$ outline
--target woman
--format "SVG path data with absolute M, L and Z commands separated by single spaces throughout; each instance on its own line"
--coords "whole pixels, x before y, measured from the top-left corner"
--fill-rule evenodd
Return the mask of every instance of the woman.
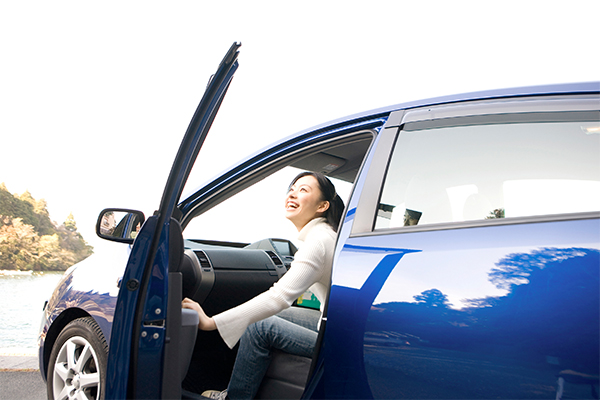
M 200 318 L 199 329 L 209 331 L 217 329 L 227 345 L 232 349 L 239 340 L 240 345 L 228 389 L 222 392 L 208 391 L 203 396 L 220 399 L 250 399 L 254 397 L 269 365 L 271 349 L 278 349 L 293 354 L 310 357 L 314 350 L 321 313 L 307 309 L 290 308 L 291 304 L 309 288 L 321 302 L 321 312 L 329 291 L 331 269 L 336 233 L 344 207 L 343 203 L 330 180 L 320 173 L 305 172 L 298 175 L 291 183 L 285 201 L 285 215 L 297 228 L 300 240 L 304 242 L 296 254 L 289 271 L 267 291 L 241 305 L 212 317 L 206 315 L 199 304 L 187 298 L 183 300 L 183 307 L 197 311 Z

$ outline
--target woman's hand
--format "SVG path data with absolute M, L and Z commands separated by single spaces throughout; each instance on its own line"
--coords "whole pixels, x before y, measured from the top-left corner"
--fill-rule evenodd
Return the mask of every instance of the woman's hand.
M 216 329 L 216 325 L 213 319 L 207 316 L 201 307 L 198 303 L 186 297 L 182 302 L 182 307 L 193 310 L 197 312 L 199 316 L 199 320 L 198 329 L 205 331 L 211 331 Z

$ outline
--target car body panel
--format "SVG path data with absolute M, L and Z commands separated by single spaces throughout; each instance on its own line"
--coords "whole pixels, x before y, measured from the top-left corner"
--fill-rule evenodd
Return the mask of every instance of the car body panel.
M 122 275 L 130 253 L 130 246 L 115 243 L 109 245 L 110 251 L 98 252 L 68 269 L 60 280 L 44 308 L 42 321 L 38 338 L 38 352 L 40 371 L 43 377 L 46 377 L 48 362 L 54 341 L 63 327 L 74 319 L 84 316 L 92 316 L 99 325 L 106 340 L 110 340 L 114 312 L 118 290 L 118 283 Z

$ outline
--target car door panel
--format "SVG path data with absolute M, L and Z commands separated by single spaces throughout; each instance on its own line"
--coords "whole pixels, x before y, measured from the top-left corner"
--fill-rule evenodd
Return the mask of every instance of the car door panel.
M 349 355 L 340 358 L 341 349 L 327 349 L 327 368 L 335 375 L 346 369 L 347 374 L 339 380 L 352 389 L 324 384 L 334 392 L 350 394 L 359 390 L 376 398 L 429 398 L 450 397 L 473 398 L 529 398 L 555 396 L 559 377 L 563 375 L 571 395 L 588 394 L 598 367 L 595 363 L 598 353 L 598 259 L 600 238 L 597 219 L 453 230 L 379 235 L 349 239 L 336 263 L 328 312 L 328 335 L 334 326 L 365 326 L 354 337 L 360 344 L 339 346 L 355 349 L 354 359 L 362 365 L 368 387 L 354 388 L 361 379 L 361 368 L 345 368 Z M 395 263 L 387 278 L 378 270 L 389 255 L 363 249 L 392 247 L 396 243 L 402 243 L 404 255 Z M 381 285 L 375 299 L 356 295 L 378 273 Z M 577 333 L 564 341 L 564 330 Z M 581 384 L 569 383 L 575 375 L 582 380 Z M 328 347 L 336 347 L 337 343 L 326 342 Z M 481 385 L 472 385 L 472 381 L 485 382 Z M 350 306 L 348 298 L 358 304 Z

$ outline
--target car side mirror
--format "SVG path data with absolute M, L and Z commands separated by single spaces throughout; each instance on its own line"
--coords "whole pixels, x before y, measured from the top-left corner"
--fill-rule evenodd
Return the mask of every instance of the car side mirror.
M 126 209 L 110 208 L 102 211 L 98 218 L 96 226 L 96 233 L 101 238 L 113 241 L 132 244 L 145 220 L 144 214 L 140 211 Z

